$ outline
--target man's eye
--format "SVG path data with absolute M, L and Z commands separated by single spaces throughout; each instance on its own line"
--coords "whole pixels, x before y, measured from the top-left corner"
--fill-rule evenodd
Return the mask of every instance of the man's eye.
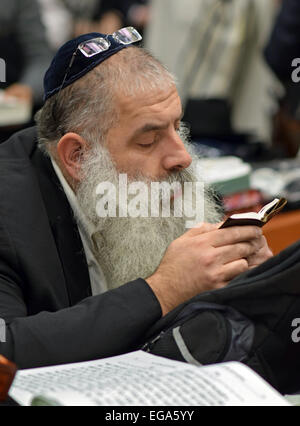
M 153 146 L 155 142 L 154 140 L 154 142 L 147 144 L 138 144 L 139 146 L 143 148 L 147 148 Z

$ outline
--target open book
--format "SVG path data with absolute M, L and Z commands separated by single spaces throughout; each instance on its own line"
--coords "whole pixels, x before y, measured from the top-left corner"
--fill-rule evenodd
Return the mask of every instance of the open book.
M 232 362 L 201 367 L 163 358 L 141 351 L 137 351 L 128 354 L 94 361 L 19 371 L 9 394 L 14 399 L 21 405 L 64 405 L 68 406 L 81 405 L 127 406 L 204 406 L 253 405 L 290 405 L 283 397 L 248 367 L 236 362 Z
M 224 222 L 220 228 L 225 228 L 233 226 L 244 226 L 248 225 L 252 226 L 256 226 L 263 227 L 266 223 L 283 209 L 287 203 L 287 200 L 283 198 L 279 199 L 277 198 L 262 208 L 258 213 L 252 212 L 237 214 L 231 216 Z

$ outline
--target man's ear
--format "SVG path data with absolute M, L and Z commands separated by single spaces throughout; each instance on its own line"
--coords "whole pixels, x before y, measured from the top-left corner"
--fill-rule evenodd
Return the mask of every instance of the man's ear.
M 57 154 L 61 163 L 61 164 L 72 180 L 79 182 L 80 161 L 79 161 L 82 155 L 85 151 L 87 146 L 87 142 L 79 135 L 75 133 L 69 132 L 64 135 L 60 140 L 57 146 Z

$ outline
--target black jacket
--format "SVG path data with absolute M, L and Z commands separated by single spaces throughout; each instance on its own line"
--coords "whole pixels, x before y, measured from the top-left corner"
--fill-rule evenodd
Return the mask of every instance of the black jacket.
M 6 142 L 0 146 L 0 317 L 6 321 L 6 343 L 0 343 L 0 353 L 17 363 L 20 368 L 25 368 L 87 360 L 116 355 L 135 349 L 139 341 L 148 329 L 161 315 L 160 305 L 150 287 L 141 279 L 125 284 L 119 288 L 97 296 L 92 296 L 87 265 L 80 237 L 70 207 L 49 160 L 37 147 L 36 132 L 35 128 L 29 128 L 16 134 Z

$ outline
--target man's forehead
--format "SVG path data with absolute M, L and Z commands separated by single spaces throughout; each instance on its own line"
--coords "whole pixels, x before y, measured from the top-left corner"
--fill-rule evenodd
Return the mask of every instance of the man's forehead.
M 151 90 L 136 94 L 135 96 L 131 96 L 119 95 L 118 100 L 119 112 L 121 117 L 134 119 L 134 118 L 147 115 L 158 115 L 158 116 L 172 113 L 180 115 L 182 108 L 180 98 L 176 87 L 175 85 L 164 90 Z

